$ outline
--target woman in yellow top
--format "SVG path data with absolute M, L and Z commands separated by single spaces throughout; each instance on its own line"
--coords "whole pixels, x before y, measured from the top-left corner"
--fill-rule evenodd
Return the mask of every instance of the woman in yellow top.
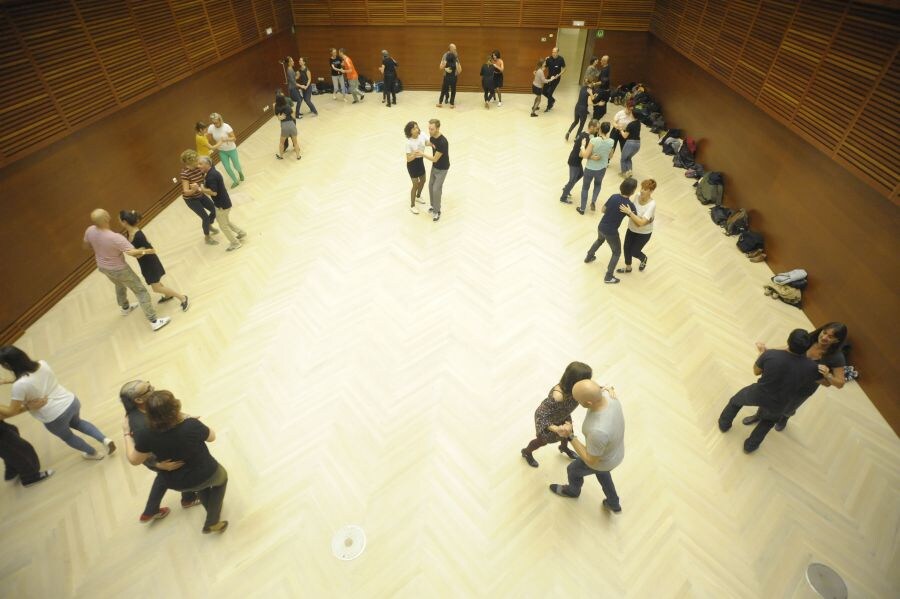
M 208 125 L 198 121 L 195 126 L 195 131 L 196 149 L 198 156 L 210 156 L 212 151 L 210 144 L 206 135 Z

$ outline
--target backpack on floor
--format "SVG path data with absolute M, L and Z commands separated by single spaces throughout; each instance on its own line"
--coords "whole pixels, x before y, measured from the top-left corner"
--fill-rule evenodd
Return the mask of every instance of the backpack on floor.
M 787 285 L 783 285 L 776 283 L 772 283 L 764 287 L 764 294 L 774 299 L 778 299 L 785 303 L 799 308 L 802 300 L 802 294 L 801 290 Z
M 692 137 L 687 137 L 673 160 L 673 164 L 675 167 L 687 169 L 693 167 L 695 163 L 696 143 Z
M 695 189 L 698 201 L 702 204 L 715 204 L 717 207 L 722 205 L 724 186 L 719 172 L 712 171 L 703 175 Z
M 395 93 L 399 93 L 403 91 L 403 86 L 402 82 L 403 81 L 398 78 L 395 82 L 394 91 Z
M 741 252 L 746 253 L 764 249 L 764 239 L 763 235 L 757 232 L 746 230 L 740 234 L 736 243 L 737 247 Z
M 746 231 L 749 229 L 749 216 L 745 209 L 739 209 L 728 217 L 724 226 L 726 235 L 730 236 L 737 235 Z
M 720 227 L 724 227 L 729 217 L 732 215 L 733 211 L 726 207 L 717 205 L 710 208 L 710 216 L 713 222 Z

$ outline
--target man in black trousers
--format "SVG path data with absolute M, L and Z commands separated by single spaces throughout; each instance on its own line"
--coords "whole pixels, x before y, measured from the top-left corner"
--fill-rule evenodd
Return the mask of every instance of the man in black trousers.
M 734 420 L 742 406 L 759 406 L 759 422 L 744 443 L 744 453 L 752 453 L 757 449 L 767 434 L 775 425 L 790 402 L 799 395 L 802 389 L 821 377 L 816 363 L 805 355 L 812 341 L 808 333 L 802 329 L 795 329 L 789 334 L 787 350 L 767 350 L 760 354 L 753 367 L 754 374 L 760 377 L 757 382 L 743 388 L 731 398 L 719 417 L 718 424 L 720 431 L 727 432 L 731 427 Z
M 0 421 L 0 455 L 5 465 L 5 473 L 4 480 L 8 481 L 12 480 L 18 476 L 23 486 L 27 487 L 47 479 L 55 472 L 51 469 L 40 471 L 40 461 L 32 445 L 20 437 L 18 428 L 4 421 Z
M 544 87 L 544 95 L 549 100 L 545 112 L 551 110 L 555 104 L 555 100 L 553 95 L 560 82 L 560 78 L 566 69 L 566 64 L 564 58 L 559 55 L 558 47 L 554 47 L 551 52 L 551 55 L 545 59 L 548 72 L 548 79 L 551 79 Z

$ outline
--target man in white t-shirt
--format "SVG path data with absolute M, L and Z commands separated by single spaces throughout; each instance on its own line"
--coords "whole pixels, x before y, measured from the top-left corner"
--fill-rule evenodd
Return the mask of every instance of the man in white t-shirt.
M 624 456 L 624 418 L 622 409 L 613 387 L 602 387 L 592 380 L 583 380 L 574 385 L 572 395 L 581 406 L 587 408 L 588 412 L 583 422 L 582 431 L 585 436 L 585 443 L 581 442 L 574 433 L 571 422 L 548 428 L 563 438 L 568 438 L 573 449 L 580 456 L 568 466 L 568 485 L 550 484 L 550 490 L 555 494 L 570 498 L 578 498 L 586 476 L 595 475 L 600 483 L 606 497 L 602 503 L 605 508 L 615 513 L 621 512 L 621 506 L 610 471 L 622 463 Z
M 238 155 L 234 130 L 229 124 L 224 122 L 223 117 L 218 113 L 213 112 L 209 116 L 211 124 L 207 128 L 207 136 L 211 149 L 218 150 L 221 162 L 232 181 L 231 188 L 237 187 L 245 178 Z M 232 167 L 237 170 L 237 176 Z

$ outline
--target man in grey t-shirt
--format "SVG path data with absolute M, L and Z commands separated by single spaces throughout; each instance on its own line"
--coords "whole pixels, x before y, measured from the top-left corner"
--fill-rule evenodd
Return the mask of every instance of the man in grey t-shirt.
M 586 476 L 595 475 L 600 483 L 606 497 L 602 503 L 605 508 L 615 513 L 621 512 L 621 505 L 610 472 L 621 463 L 624 457 L 624 418 L 621 406 L 612 387 L 605 388 L 590 380 L 583 380 L 574 385 L 572 395 L 581 406 L 587 408 L 588 413 L 584 420 L 582 431 L 585 436 L 584 444 L 574 434 L 571 422 L 548 428 L 563 438 L 568 437 L 573 448 L 579 457 L 568 466 L 568 485 L 550 484 L 550 490 L 556 494 L 564 497 L 577 498 L 580 494 Z

